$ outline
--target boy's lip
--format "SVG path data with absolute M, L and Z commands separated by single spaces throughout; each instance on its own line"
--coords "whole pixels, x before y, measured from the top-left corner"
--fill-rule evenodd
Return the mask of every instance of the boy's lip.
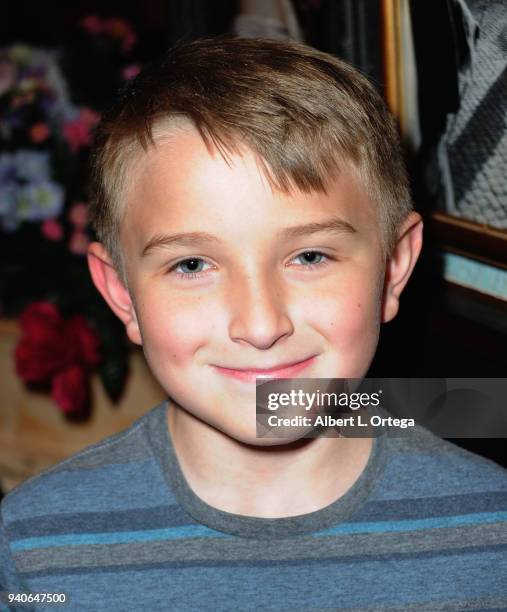
M 273 376 L 289 378 L 312 363 L 316 355 L 311 356 L 311 357 L 283 364 L 270 368 L 231 368 L 219 366 L 213 366 L 216 368 L 223 374 L 250 381 L 255 381 L 255 378 Z

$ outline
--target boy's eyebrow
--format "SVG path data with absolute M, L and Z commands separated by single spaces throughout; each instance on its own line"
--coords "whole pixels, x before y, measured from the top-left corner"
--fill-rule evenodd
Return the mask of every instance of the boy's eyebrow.
M 190 232 L 188 233 L 180 233 L 171 235 L 167 234 L 157 234 L 150 239 L 143 249 L 141 255 L 143 257 L 153 250 L 160 248 L 169 247 L 174 245 L 179 246 L 197 246 L 203 243 L 211 243 L 220 244 L 221 240 L 211 234 L 204 232 Z
M 341 233 L 355 234 L 357 231 L 350 223 L 338 217 L 334 217 L 326 221 L 320 222 L 314 222 L 306 224 L 284 228 L 277 232 L 278 238 L 283 239 L 295 238 L 325 231 L 342 234 Z
M 166 234 L 157 234 L 150 239 L 143 249 L 141 254 L 142 258 L 152 250 L 159 248 L 169 247 L 174 245 L 181 246 L 197 246 L 202 243 L 219 244 L 223 242 L 216 236 L 206 232 L 188 232 L 190 233 Z M 284 228 L 277 232 L 277 239 L 288 239 L 301 237 L 324 231 L 342 234 L 354 234 L 358 232 L 350 223 L 338 217 L 321 222 L 316 222 Z

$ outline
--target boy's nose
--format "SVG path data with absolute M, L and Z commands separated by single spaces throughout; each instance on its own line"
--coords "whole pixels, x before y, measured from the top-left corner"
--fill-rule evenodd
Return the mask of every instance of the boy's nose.
M 236 287 L 231 296 L 229 334 L 233 341 L 245 342 L 259 349 L 268 349 L 282 337 L 292 335 L 294 327 L 286 307 L 287 307 L 282 288 L 278 286 L 273 276 L 265 275 L 263 279 L 259 276 L 244 278 Z

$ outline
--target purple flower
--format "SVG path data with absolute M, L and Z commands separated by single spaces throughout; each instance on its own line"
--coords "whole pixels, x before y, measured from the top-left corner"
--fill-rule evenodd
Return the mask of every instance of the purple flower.
M 35 183 L 44 181 L 50 178 L 50 161 L 48 152 L 42 152 L 26 150 L 18 150 L 13 156 L 18 178 Z
M 12 155 L 4 153 L 0 154 L 0 188 L 6 184 L 11 182 L 15 180 L 17 175 L 17 171 L 15 163 Z
M 23 221 L 42 221 L 56 217 L 62 212 L 65 194 L 63 187 L 55 182 L 47 180 L 36 183 L 29 183 L 25 185 L 21 185 L 14 182 L 0 186 L 0 220 L 4 229 L 8 231 L 15 231 Z
M 64 189 L 58 183 L 51 181 L 46 181 L 38 183 L 30 183 L 19 188 L 17 195 L 17 212 L 19 220 L 36 221 L 41 221 L 58 216 L 61 212 L 64 200 Z

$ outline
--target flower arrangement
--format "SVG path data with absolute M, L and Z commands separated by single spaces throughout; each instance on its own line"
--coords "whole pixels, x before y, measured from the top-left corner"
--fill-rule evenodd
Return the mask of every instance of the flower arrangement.
M 17 372 L 25 383 L 49 387 L 53 398 L 63 412 L 81 412 L 86 409 L 89 399 L 89 372 L 100 363 L 100 339 L 82 315 L 76 315 L 65 321 L 55 304 L 48 302 L 34 302 L 25 309 L 19 319 L 22 335 L 15 351 L 15 359 Z
M 84 256 L 92 235 L 88 226 L 87 183 L 88 159 L 94 128 L 100 118 L 100 112 L 124 81 L 136 75 L 140 66 L 130 58 L 137 36 L 127 21 L 117 18 L 103 19 L 91 14 L 76 24 L 76 35 L 63 49 L 49 50 L 19 44 L 0 50 L 0 316 L 18 317 L 22 334 L 15 353 L 17 372 L 28 385 L 48 389 L 59 408 L 67 415 L 75 415 L 89 409 L 89 376 L 94 371 L 98 371 L 107 393 L 114 402 L 121 396 L 126 380 L 129 343 L 122 328 L 93 287 Z M 102 75 L 96 87 L 90 87 L 89 74 Z M 86 84 L 81 84 L 77 75 L 81 75 Z

